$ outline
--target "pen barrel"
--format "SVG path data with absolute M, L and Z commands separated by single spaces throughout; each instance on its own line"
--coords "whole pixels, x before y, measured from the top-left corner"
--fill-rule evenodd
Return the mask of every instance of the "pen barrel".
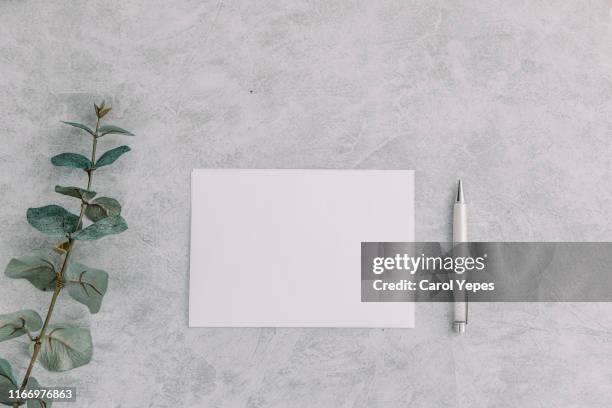
M 455 203 L 453 210 L 453 243 L 463 243 L 468 242 L 467 217 L 467 211 L 466 204 L 462 203 Z
M 453 258 L 469 256 L 467 248 L 468 237 L 467 222 L 467 209 L 465 203 L 455 203 L 453 210 Z M 465 331 L 465 325 L 467 321 L 468 312 L 467 297 L 464 290 L 458 290 L 455 282 L 453 293 L 454 297 L 454 301 L 453 305 L 454 311 L 454 327 L 456 331 L 461 332 Z M 464 274 L 453 273 L 451 276 L 455 279 L 465 279 Z M 464 243 L 466 245 L 456 245 Z

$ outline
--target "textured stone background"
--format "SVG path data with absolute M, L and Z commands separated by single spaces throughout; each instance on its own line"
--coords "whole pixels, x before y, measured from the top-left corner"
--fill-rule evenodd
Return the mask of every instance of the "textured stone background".
M 25 223 L 25 208 L 55 202 L 72 204 L 52 192 L 54 184 L 84 183 L 83 175 L 50 166 L 49 157 L 64 150 L 87 151 L 88 138 L 57 123 L 61 119 L 91 121 L 91 102 L 105 98 L 113 104 L 112 121 L 139 134 L 136 138 L 105 137 L 102 150 L 126 141 L 134 150 L 115 166 L 96 173 L 95 190 L 121 199 L 131 229 L 125 234 L 78 247 L 78 259 L 111 272 L 111 286 L 100 314 L 90 317 L 84 309 L 62 296 L 57 317 L 91 326 L 96 347 L 92 364 L 64 374 L 47 374 L 39 366 L 34 374 L 45 384 L 77 384 L 80 407 L 399 407 L 609 407 L 612 397 L 612 304 L 474 304 L 468 335 L 458 339 L 449 332 L 450 306 L 418 304 L 416 330 L 240 329 L 187 329 L 189 174 L 193 167 L 268 167 L 417 169 L 417 239 L 444 240 L 449 238 L 450 206 L 457 177 L 463 177 L 471 207 L 471 237 L 480 240 L 611 240 L 612 94 L 612 26 L 608 1 L 596 1 L 244 1 L 29 1 L 3 0 L 0 5 L 0 173 L 1 211 L 0 264 L 48 241 Z M 43 309 L 49 300 L 24 281 L 0 280 L 1 312 L 24 307 Z M 0 354 L 10 359 L 21 374 L 26 362 L 24 347 L 10 341 L 0 344 Z

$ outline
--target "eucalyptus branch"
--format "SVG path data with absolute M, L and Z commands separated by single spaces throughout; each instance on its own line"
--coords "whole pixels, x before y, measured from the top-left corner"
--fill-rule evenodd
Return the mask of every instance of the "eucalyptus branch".
M 85 125 L 73 122 L 63 122 L 91 134 L 92 142 L 90 159 L 76 153 L 62 153 L 50 159 L 54 165 L 83 169 L 87 175 L 87 188 L 55 186 L 55 191 L 60 194 L 80 199 L 80 212 L 78 216 L 56 205 L 28 209 L 27 220 L 33 227 L 46 234 L 65 237 L 61 243 L 51 250 L 36 251 L 29 257 L 11 259 L 5 273 L 9 278 L 26 279 L 41 291 L 54 290 L 44 321 L 34 310 L 25 310 L 0 316 L 0 342 L 26 334 L 33 343 L 30 361 L 19 387 L 19 392 L 39 386 L 32 374 L 35 363 L 40 362 L 48 371 L 65 371 L 88 363 L 91 359 L 93 347 L 89 330 L 77 327 L 71 324 L 50 324 L 60 294 L 65 287 L 72 298 L 88 307 L 91 313 L 98 313 L 108 282 L 108 274 L 104 271 L 70 261 L 76 241 L 96 240 L 108 235 L 120 233 L 128 228 L 120 213 L 122 208 L 115 199 L 108 197 L 94 198 L 97 192 L 91 191 L 94 170 L 112 164 L 122 155 L 130 150 L 128 146 L 121 146 L 106 152 L 96 160 L 98 139 L 109 134 L 134 136 L 131 132 L 112 125 L 100 126 L 100 121 L 112 109 L 103 103 L 99 106 L 94 104 L 97 118 L 95 128 L 91 129 Z M 8 361 L 0 358 L 0 386 L 10 389 L 17 389 L 17 384 Z M 0 403 L 18 407 L 26 402 L 0 399 Z M 38 406 L 47 407 L 51 405 L 50 401 L 37 398 Z M 82 223 L 87 217 L 92 223 L 86 226 Z M 37 336 L 31 336 L 34 331 L 38 331 Z
M 38 357 L 42 343 L 41 340 L 45 334 L 51 318 L 58 297 L 64 285 L 64 275 L 74 244 L 74 240 L 69 237 L 68 244 L 68 248 L 65 254 L 61 269 L 57 275 L 56 285 L 49 305 L 44 323 L 40 331 L 38 336 L 34 339 L 35 343 L 33 352 L 27 369 L 21 384 L 20 390 L 25 390 L 34 365 Z M 95 131 L 92 137 L 92 144 L 91 163 L 95 163 L 95 158 L 100 118 L 98 116 Z M 82 200 L 79 218 L 76 228 L 77 231 L 81 226 L 85 210 L 88 204 Z M 90 190 L 95 167 L 87 170 L 88 179 L 87 190 Z M 15 407 L 20 406 L 16 403 Z

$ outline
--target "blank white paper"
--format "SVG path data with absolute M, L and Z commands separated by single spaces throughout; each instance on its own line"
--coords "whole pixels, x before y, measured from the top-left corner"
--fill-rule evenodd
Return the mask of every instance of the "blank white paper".
M 414 241 L 414 171 L 400 170 L 296 170 L 197 169 L 192 172 L 189 327 L 390 327 L 407 328 L 414 327 L 414 304 L 410 302 L 361 303 L 361 242 L 399 242 Z

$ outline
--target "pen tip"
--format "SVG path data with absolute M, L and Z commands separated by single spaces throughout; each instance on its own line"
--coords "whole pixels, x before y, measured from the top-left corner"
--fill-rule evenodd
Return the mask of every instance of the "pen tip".
M 465 203 L 463 190 L 462 183 L 461 179 L 459 179 L 458 184 L 458 188 L 457 192 L 456 201 L 458 203 Z

